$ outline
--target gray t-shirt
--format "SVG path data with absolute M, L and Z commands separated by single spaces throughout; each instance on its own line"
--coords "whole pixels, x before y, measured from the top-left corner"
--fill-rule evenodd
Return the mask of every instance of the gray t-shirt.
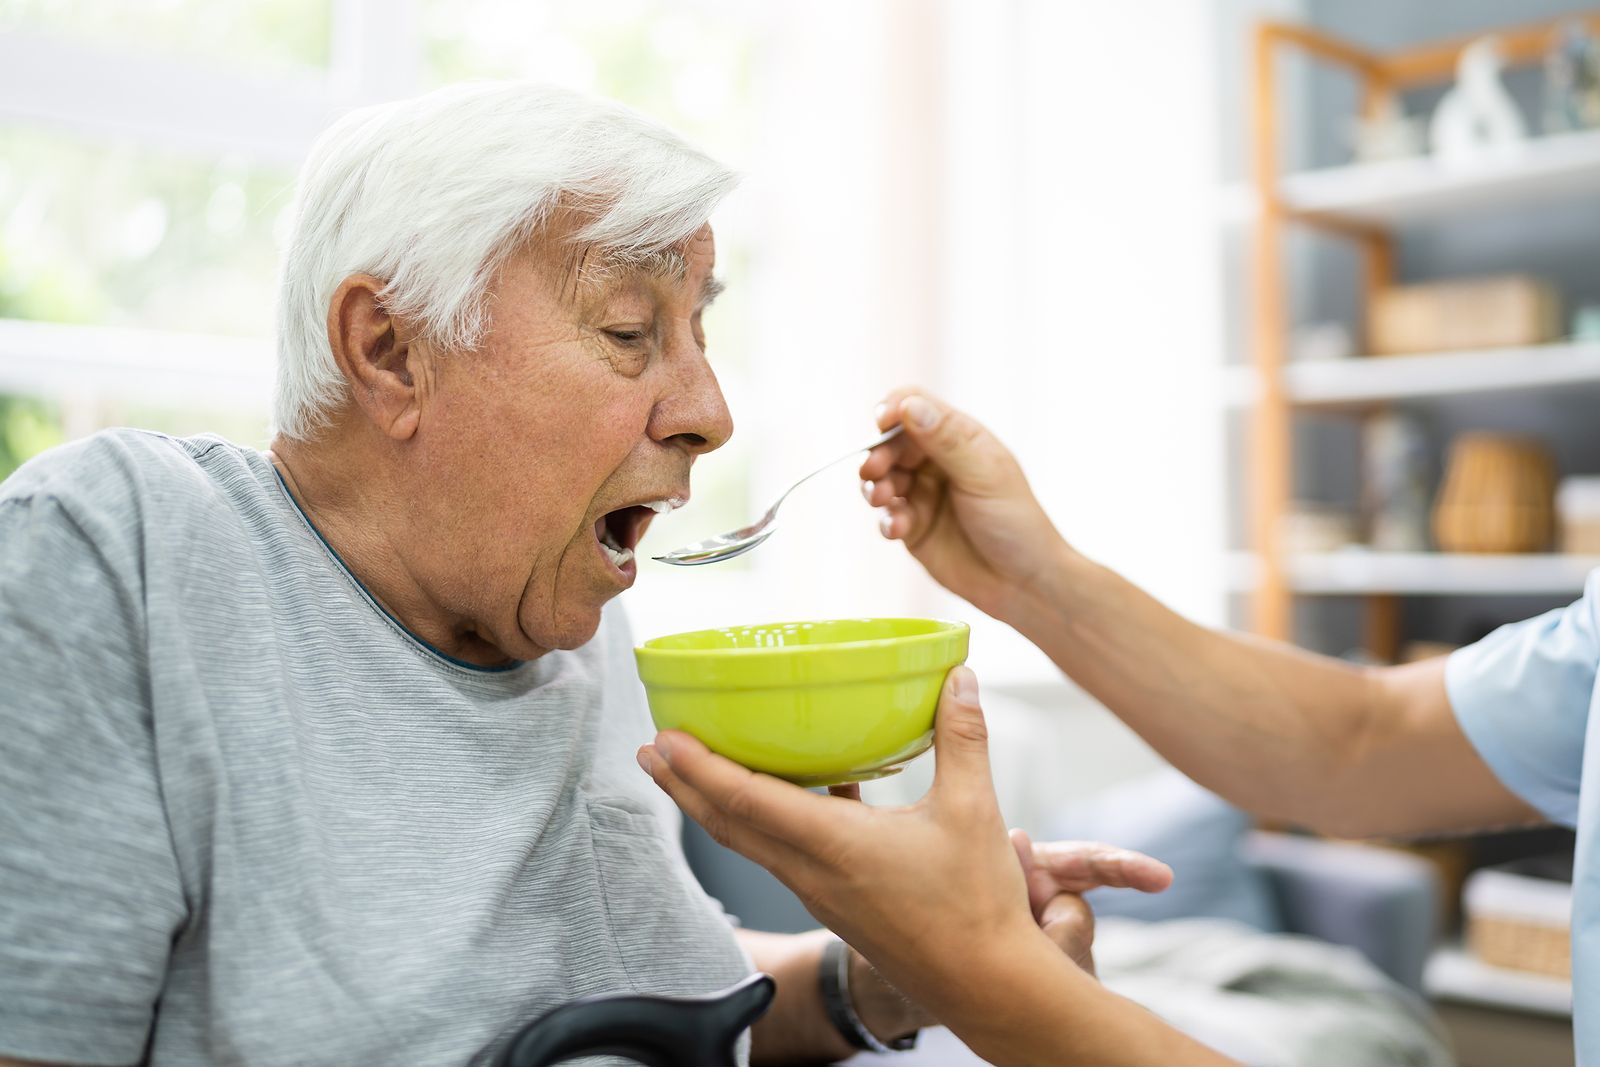
M 675 839 L 676 814 L 634 763 L 634 751 L 651 733 L 624 620 L 614 605 L 587 646 L 496 671 L 456 663 L 412 637 L 373 601 L 303 517 L 263 454 L 219 440 L 113 430 L 38 458 L 0 486 L 0 1056 L 81 1064 L 242 1065 L 463 1064 L 485 1058 L 518 1026 L 572 997 L 619 990 L 693 994 L 728 986 L 749 971 L 726 918 L 692 880 Z

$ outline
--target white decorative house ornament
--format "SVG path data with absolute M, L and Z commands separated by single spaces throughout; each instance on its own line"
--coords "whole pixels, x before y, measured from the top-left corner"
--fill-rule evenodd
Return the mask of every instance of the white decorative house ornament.
M 1494 38 L 1486 37 L 1475 41 L 1462 50 L 1458 61 L 1456 85 L 1441 100 L 1432 118 L 1430 137 L 1434 154 L 1446 162 L 1471 161 L 1520 143 L 1527 138 L 1526 124 L 1516 104 L 1501 80 L 1501 62 Z

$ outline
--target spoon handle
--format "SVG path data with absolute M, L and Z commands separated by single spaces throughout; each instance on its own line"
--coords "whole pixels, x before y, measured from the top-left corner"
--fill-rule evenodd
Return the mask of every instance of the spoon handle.
M 829 461 L 793 483 L 785 493 L 772 505 L 767 514 L 771 516 L 795 489 L 817 475 L 841 462 L 862 452 L 869 451 L 899 436 L 903 430 L 903 424 L 897 424 L 871 441 Z
M 901 434 L 904 428 L 902 424 L 896 424 L 865 445 L 855 451 L 869 451 L 893 439 Z

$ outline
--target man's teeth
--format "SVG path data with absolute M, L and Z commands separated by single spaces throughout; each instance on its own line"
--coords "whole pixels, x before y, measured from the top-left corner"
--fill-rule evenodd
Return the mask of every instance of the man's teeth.
M 602 520 L 599 524 L 598 540 L 609 559 L 619 568 L 624 567 L 635 558 L 634 550 L 621 546 L 608 523 Z M 675 497 L 645 503 L 639 506 L 645 507 L 658 515 L 665 514 L 684 506 L 685 500 Z
M 607 555 L 616 566 L 621 568 L 634 558 L 634 554 L 631 549 L 623 548 L 616 540 L 614 535 L 609 526 L 604 526 L 600 535 L 601 546 Z

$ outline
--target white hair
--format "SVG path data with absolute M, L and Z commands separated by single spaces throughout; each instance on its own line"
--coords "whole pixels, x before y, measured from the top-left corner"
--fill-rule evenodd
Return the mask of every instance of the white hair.
M 329 303 L 340 282 L 354 273 L 369 273 L 386 282 L 380 298 L 389 313 L 414 318 L 429 338 L 448 350 L 471 350 L 481 341 L 488 322 L 487 288 L 508 255 L 534 237 L 559 205 L 579 206 L 588 218 L 573 239 L 623 261 L 672 249 L 697 232 L 737 180 L 734 174 L 667 129 L 620 105 L 545 85 L 518 82 L 459 85 L 412 99 L 351 111 L 317 140 L 298 178 L 293 229 L 279 278 L 275 431 L 291 438 L 310 438 L 346 398 L 347 387 L 333 359 L 326 328 Z

